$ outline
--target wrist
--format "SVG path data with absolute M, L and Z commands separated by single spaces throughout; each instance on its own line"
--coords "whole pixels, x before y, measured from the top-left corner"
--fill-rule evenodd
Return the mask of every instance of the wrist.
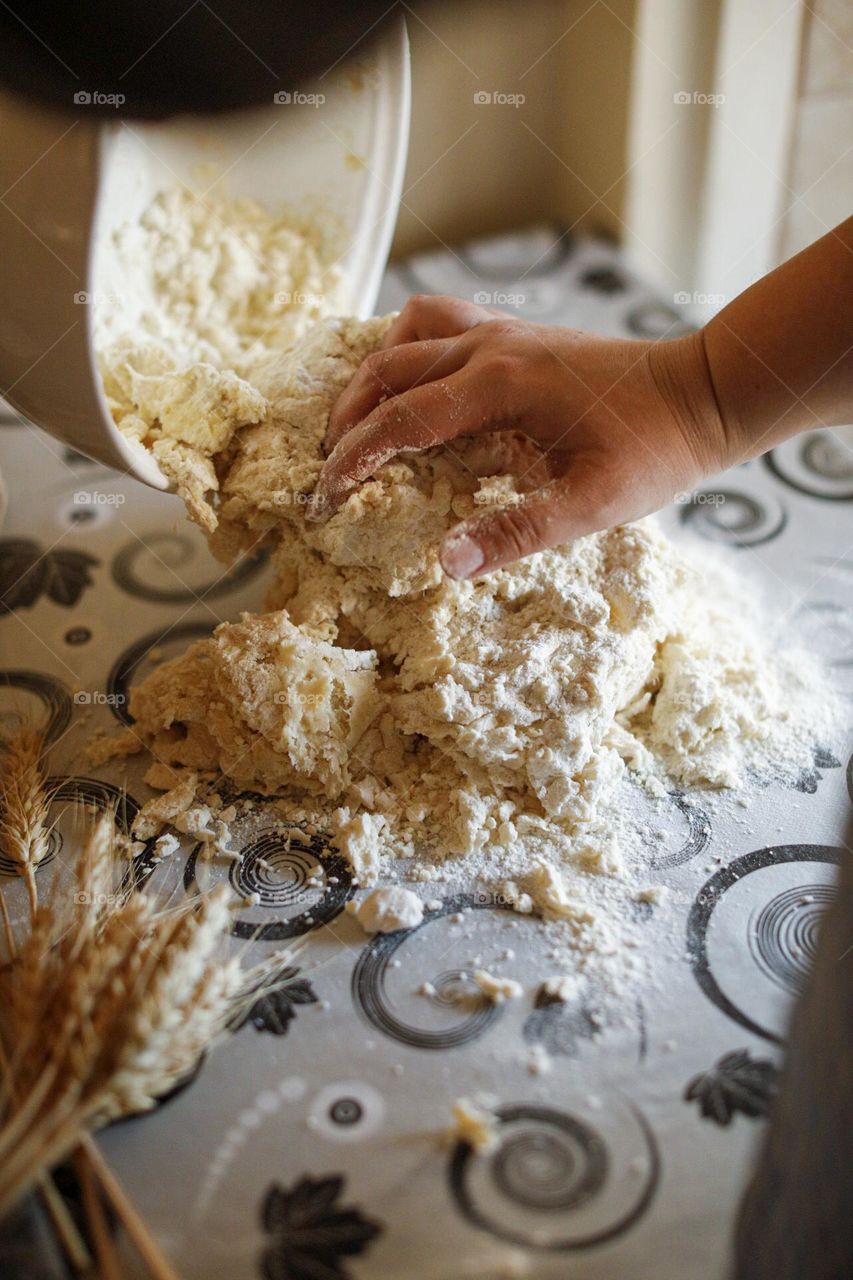
M 685 337 L 651 344 L 648 353 L 649 370 L 657 388 L 677 424 L 699 472 L 703 475 L 712 474 L 727 468 L 739 460 L 736 441 L 721 412 L 705 342 L 705 330 L 701 329 Z

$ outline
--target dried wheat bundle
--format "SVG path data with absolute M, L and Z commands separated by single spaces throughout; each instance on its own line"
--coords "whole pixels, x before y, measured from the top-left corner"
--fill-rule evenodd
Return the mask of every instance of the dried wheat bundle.
M 43 737 L 31 728 L 23 727 L 3 744 L 0 759 L 0 849 L 18 868 L 26 883 L 32 912 L 37 908 L 35 870 L 49 851 L 48 796 L 42 767 Z
M 0 1214 L 34 1185 L 41 1172 L 68 1156 L 86 1132 L 123 1115 L 143 1111 L 188 1074 L 237 1013 L 280 968 L 282 957 L 248 970 L 223 954 L 232 916 L 226 887 L 176 908 L 159 910 L 151 897 L 139 891 L 115 892 L 114 878 L 116 830 L 112 818 L 101 815 L 81 845 L 71 887 L 34 911 L 31 933 L 2 977 L 2 1031 L 4 1067 L 0 1092 Z

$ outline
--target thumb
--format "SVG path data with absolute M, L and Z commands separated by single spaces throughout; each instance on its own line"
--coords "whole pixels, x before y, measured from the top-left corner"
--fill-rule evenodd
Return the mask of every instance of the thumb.
M 529 555 L 572 540 L 603 527 L 607 520 L 596 503 L 590 501 L 591 495 L 584 495 L 571 487 L 568 478 L 540 488 L 517 505 L 497 509 L 461 522 L 444 537 L 439 552 L 442 566 L 450 578 L 465 579 L 490 572 Z

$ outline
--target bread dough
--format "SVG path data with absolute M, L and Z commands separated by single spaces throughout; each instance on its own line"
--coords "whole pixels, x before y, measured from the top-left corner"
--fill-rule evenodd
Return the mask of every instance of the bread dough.
M 186 293 L 187 326 L 201 326 L 195 339 L 182 339 L 183 365 L 143 332 L 132 346 L 113 329 L 101 363 L 118 426 L 153 451 L 177 478 L 191 515 L 208 531 L 213 551 L 224 563 L 263 544 L 270 548 L 275 578 L 264 615 L 229 622 L 144 678 L 130 694 L 136 733 L 166 765 L 221 773 L 239 788 L 276 794 L 309 805 L 365 885 L 376 882 L 385 858 L 411 857 L 422 880 L 455 857 L 468 876 L 491 882 L 522 912 L 536 911 L 568 925 L 581 949 L 595 946 L 597 909 L 585 889 L 585 875 L 618 876 L 624 867 L 615 794 L 628 766 L 652 795 L 665 795 L 672 784 L 738 786 L 765 751 L 795 770 L 809 762 L 811 736 L 796 695 L 798 675 L 767 653 L 740 595 L 731 608 L 723 576 L 709 586 L 650 521 L 617 527 L 538 554 L 474 582 L 451 582 L 441 572 L 437 546 L 447 529 L 487 504 L 518 502 L 523 487 L 537 481 L 542 462 L 529 442 L 511 435 L 459 440 L 447 447 L 398 457 L 358 488 L 326 523 L 311 519 L 330 409 L 364 358 L 378 347 L 392 319 L 295 319 L 287 341 L 258 343 L 260 320 L 271 294 L 267 282 L 243 299 L 239 272 L 225 279 L 226 299 L 207 260 L 213 246 L 197 226 L 186 242 L 199 259 L 175 283 L 159 275 L 168 322 L 177 326 Z M 206 300 L 221 311 L 222 330 L 204 316 Z

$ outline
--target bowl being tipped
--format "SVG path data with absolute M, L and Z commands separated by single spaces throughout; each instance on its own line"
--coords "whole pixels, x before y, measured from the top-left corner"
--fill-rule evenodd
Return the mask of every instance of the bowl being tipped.
M 304 91 L 290 85 L 271 92 L 269 106 L 223 116 L 175 118 L 162 123 L 88 120 L 83 103 L 75 116 L 50 112 L 9 94 L 0 98 L 4 142 L 0 161 L 0 394 L 26 419 L 85 455 L 163 490 L 170 484 L 152 457 L 117 431 L 103 393 L 94 340 L 93 313 L 105 276 L 109 239 L 118 227 L 136 221 L 160 192 L 182 184 L 201 194 L 220 174 L 234 195 L 249 197 L 274 214 L 291 211 L 302 220 L 320 216 L 343 273 L 341 295 L 349 313 L 363 318 L 371 314 L 386 263 L 400 199 L 408 142 L 410 86 L 408 39 L 403 21 L 395 24 L 356 69 L 344 63 Z M 121 287 L 111 273 L 108 287 Z

